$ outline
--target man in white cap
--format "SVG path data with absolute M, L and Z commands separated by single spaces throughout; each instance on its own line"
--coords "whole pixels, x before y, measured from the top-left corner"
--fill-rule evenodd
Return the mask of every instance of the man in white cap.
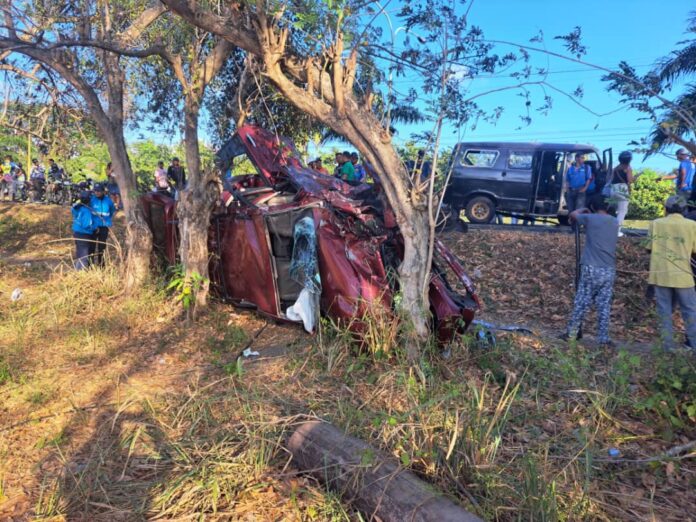
M 691 198 L 691 193 L 693 188 L 694 174 L 696 170 L 693 163 L 690 160 L 690 155 L 684 148 L 680 148 L 676 153 L 676 156 L 679 163 L 676 174 L 664 177 L 663 179 L 675 179 L 676 187 L 676 194 L 681 196 L 688 202 Z

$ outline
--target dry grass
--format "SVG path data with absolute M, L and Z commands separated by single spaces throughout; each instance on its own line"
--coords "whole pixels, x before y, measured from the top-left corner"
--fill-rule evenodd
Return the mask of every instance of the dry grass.
M 389 452 L 402 463 L 441 487 L 484 518 L 494 520 L 684 520 L 696 500 L 692 485 L 696 474 L 693 457 L 640 462 L 696 436 L 694 418 L 677 427 L 667 418 L 640 406 L 654 394 L 655 368 L 666 365 L 685 366 L 694 372 L 694 360 L 660 354 L 604 354 L 528 338 L 500 337 L 497 349 L 482 348 L 469 336 L 450 361 L 434 357 L 424 360 L 417 371 L 393 358 L 388 361 L 357 354 L 345 345 L 343 357 L 319 347 L 299 379 L 303 384 L 295 397 L 305 399 L 312 411 Z M 608 457 L 608 448 L 619 448 L 620 459 Z
M 693 359 L 649 353 L 608 354 L 534 337 L 501 336 L 495 349 L 479 345 L 472 334 L 464 338 L 447 361 L 431 350 L 416 367 L 409 366 L 393 343 L 398 325 L 379 313 L 365 324 L 368 340 L 359 348 L 351 336 L 327 324 L 313 341 L 298 329 L 269 325 L 257 316 L 215 304 L 198 324 L 184 329 L 171 299 L 155 284 L 134 297 L 122 295 L 117 270 L 85 272 L 18 266 L 0 266 L 0 380 L 0 438 L 0 519 L 109 520 L 361 520 L 337 496 L 293 470 L 284 443 L 297 422 L 314 416 L 326 419 L 383 450 L 487 520 L 686 520 L 696 504 L 694 455 L 643 461 L 696 436 L 694 421 L 682 407 L 690 400 L 679 390 L 663 384 L 673 378 L 688 386 L 694 374 Z M 237 360 L 240 349 L 251 341 L 261 357 Z M 18 285 L 26 291 L 22 300 L 12 304 L 5 296 Z M 609 447 L 621 450 L 620 460 L 608 457 Z M 501 310 L 514 310 L 513 300 L 502 300 Z
M 67 519 L 112 520 L 150 519 L 263 520 L 351 520 L 350 516 L 335 497 L 326 494 L 311 483 L 287 470 L 288 456 L 282 445 L 286 432 L 297 418 L 280 416 L 264 403 L 258 403 L 228 377 L 205 385 L 194 383 L 185 394 L 161 396 L 156 404 L 146 401 L 139 404 L 122 405 L 117 411 L 103 414 L 104 421 L 84 448 L 65 461 L 63 474 L 44 487 L 46 493 L 38 499 L 35 511 L 40 517 L 63 516 Z
M 69 267 L 68 249 L 53 263 L 38 262 L 43 248 L 38 236 L 42 217 L 48 233 L 64 234 L 56 212 L 68 213 L 66 208 L 13 206 L 0 208 L 11 248 L 9 262 L 0 266 L 0 519 L 27 519 L 106 520 L 144 518 L 188 518 L 281 520 L 285 511 L 298 520 L 344 520 L 349 518 L 336 498 L 302 479 L 282 472 L 288 460 L 279 443 L 289 419 L 255 404 L 249 396 L 237 392 L 226 375 L 231 356 L 247 338 L 246 328 L 258 328 L 258 320 L 234 314 L 228 306 L 212 310 L 205 322 L 189 330 L 182 328 L 179 309 L 156 281 L 136 295 L 124 295 L 118 267 L 76 272 Z M 22 298 L 14 303 L 8 298 L 15 287 L 23 290 Z M 269 338 L 288 342 L 287 332 L 274 332 Z
M 544 234 L 520 231 L 477 230 L 466 233 L 449 233 L 442 238 L 464 262 L 467 271 L 474 279 L 487 316 L 508 323 L 522 323 L 547 331 L 563 331 L 571 311 L 574 293 L 575 259 L 574 236 L 565 234 Z M 655 337 L 655 320 L 654 307 L 645 297 L 650 256 L 644 246 L 644 239 L 622 237 L 619 242 L 617 253 L 617 274 L 612 311 L 612 337 L 632 341 L 651 342 Z M 588 330 L 594 334 L 594 313 L 587 320 Z

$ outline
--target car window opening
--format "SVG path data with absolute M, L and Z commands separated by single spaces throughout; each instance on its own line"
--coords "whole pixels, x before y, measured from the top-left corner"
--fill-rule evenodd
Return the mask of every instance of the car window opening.
M 462 157 L 461 164 L 463 166 L 468 167 L 491 168 L 495 163 L 499 154 L 497 151 L 487 150 L 467 150 Z

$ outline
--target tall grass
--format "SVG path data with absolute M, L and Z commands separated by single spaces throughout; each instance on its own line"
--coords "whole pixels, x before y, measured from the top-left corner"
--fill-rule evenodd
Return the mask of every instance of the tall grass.
M 286 482 L 281 473 L 287 468 L 288 456 L 282 445 L 296 418 L 274 415 L 273 409 L 256 402 L 257 396 L 230 384 L 230 379 L 223 379 L 205 386 L 194 384 L 187 395 L 167 395 L 156 403 L 143 400 L 120 406 L 117 412 L 104 417 L 93 439 L 71 463 L 65 462 L 66 473 L 43 486 L 35 511 L 42 516 L 63 515 L 69 519 L 78 515 L 92 520 L 129 519 L 231 519 L 278 520 L 282 519 L 346 521 L 352 519 L 334 496 L 326 495 L 309 483 Z
M 41 367 L 42 359 L 47 367 L 52 357 L 62 357 L 63 351 L 73 353 L 75 358 L 85 362 L 91 358 L 108 355 L 122 336 L 131 330 L 152 324 L 160 311 L 167 311 L 165 294 L 154 285 L 145 288 L 135 296 L 124 296 L 122 276 L 118 268 L 108 264 L 106 268 L 75 271 L 58 272 L 24 291 L 23 297 L 17 303 L 0 303 L 0 312 L 4 317 L 0 324 L 0 382 L 9 380 L 13 375 Z

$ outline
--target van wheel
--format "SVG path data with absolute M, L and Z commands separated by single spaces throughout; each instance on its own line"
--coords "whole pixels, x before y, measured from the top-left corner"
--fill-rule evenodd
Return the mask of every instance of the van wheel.
M 495 203 L 489 198 L 484 196 L 480 196 L 474 198 L 468 202 L 465 213 L 467 218 L 471 223 L 482 224 L 488 223 L 493 221 L 495 214 Z

